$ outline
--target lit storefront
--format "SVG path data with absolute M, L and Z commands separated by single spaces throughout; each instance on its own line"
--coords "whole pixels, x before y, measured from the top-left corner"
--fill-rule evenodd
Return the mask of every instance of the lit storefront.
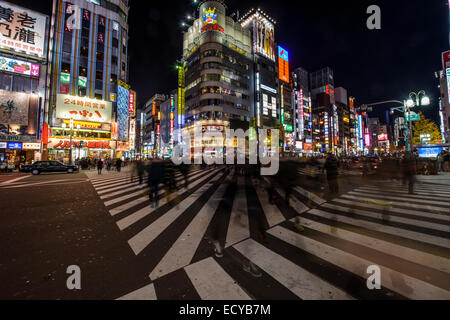
M 95 159 L 99 158 L 104 159 L 111 159 L 115 157 L 116 144 L 113 140 L 113 135 L 115 130 L 115 126 L 112 120 L 112 103 L 107 101 L 59 94 L 57 96 L 54 124 L 49 131 L 49 140 L 47 146 L 49 159 L 69 162 L 70 158 L 70 150 L 72 150 L 72 160 L 87 158 Z
M 0 160 L 10 162 L 17 166 L 21 164 L 30 164 L 34 161 L 40 159 L 41 139 L 40 125 L 42 121 L 45 102 L 45 92 L 47 33 L 48 16 L 18 6 L 14 4 L 2 1 L 0 8 L 3 14 L 0 19 Z M 20 36 L 17 35 L 20 29 Z

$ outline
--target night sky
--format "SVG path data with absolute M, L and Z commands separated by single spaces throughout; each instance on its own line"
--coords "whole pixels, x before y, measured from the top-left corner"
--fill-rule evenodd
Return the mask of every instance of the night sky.
M 349 95 L 356 97 L 358 104 L 394 99 L 399 100 L 405 99 L 411 91 L 425 90 L 432 99 L 432 105 L 427 108 L 425 114 L 438 121 L 438 82 L 433 73 L 441 69 L 441 53 L 449 49 L 448 30 L 448 5 L 446 0 L 421 1 L 417 0 L 378 0 L 304 1 L 251 1 L 225 0 L 228 6 L 228 15 L 238 10 L 241 16 L 252 7 L 259 7 L 269 14 L 277 21 L 276 34 L 276 42 L 290 52 L 291 67 L 301 66 L 310 72 L 328 66 L 334 70 L 336 88 L 342 86 L 348 90 Z M 181 23 L 187 15 L 197 10 L 192 0 L 130 0 L 131 6 L 129 21 L 130 27 L 129 51 L 130 55 L 130 83 L 137 92 L 140 105 L 156 93 L 167 93 L 176 88 L 177 82 L 174 66 L 176 61 L 182 55 L 182 28 Z M 366 8 L 373 3 L 381 7 L 381 30 L 368 30 L 366 26 L 367 17 Z M 51 11 L 51 0 L 17 0 L 12 2 L 26 5 L 43 12 L 47 8 Z

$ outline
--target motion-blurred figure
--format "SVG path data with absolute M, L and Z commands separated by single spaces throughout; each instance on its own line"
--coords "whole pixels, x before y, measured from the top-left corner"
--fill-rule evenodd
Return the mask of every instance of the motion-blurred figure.
M 402 175 L 403 185 L 408 184 L 408 190 L 409 194 L 413 194 L 414 192 L 414 184 L 416 179 L 415 174 L 416 176 L 416 164 L 415 157 L 412 155 L 405 155 L 403 159 L 401 164 L 402 168 Z
M 330 193 L 335 196 L 339 191 L 338 178 L 338 162 L 336 158 L 333 154 L 329 153 L 326 159 L 324 167 L 324 170 L 326 170 L 328 184 Z
M 155 159 L 149 162 L 147 167 L 148 175 L 149 195 L 150 203 L 152 207 L 158 207 L 159 200 L 158 195 L 159 186 L 164 176 L 164 164 L 160 159 Z

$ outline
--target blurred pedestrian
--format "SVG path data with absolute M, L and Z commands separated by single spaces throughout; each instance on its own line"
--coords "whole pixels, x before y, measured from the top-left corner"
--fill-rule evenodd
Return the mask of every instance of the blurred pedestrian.
M 122 162 L 123 161 L 119 158 L 118 160 L 117 158 L 116 165 L 116 170 L 119 172 L 121 172 Z
M 150 203 L 152 207 L 158 207 L 159 200 L 158 196 L 159 186 L 164 176 L 164 166 L 163 162 L 158 159 L 154 159 L 148 163 L 147 167 L 148 177 L 149 193 L 149 197 Z
M 103 161 L 100 159 L 98 159 L 97 164 L 98 174 L 101 175 L 102 173 L 103 165 Z
M 178 166 L 178 168 L 184 179 L 184 186 L 186 190 L 188 190 L 189 184 L 189 179 L 188 175 L 190 170 L 190 168 L 188 164 L 182 163 L 182 164 Z
M 178 195 L 175 177 L 175 167 L 174 163 L 170 160 L 166 160 L 164 163 L 164 182 L 166 189 L 166 191 L 167 203 L 171 203 L 172 195 L 175 194 L 174 199 L 175 204 L 178 205 L 179 201 L 179 197 Z
M 338 194 L 339 190 L 338 179 L 338 174 L 339 169 L 338 162 L 335 156 L 331 153 L 329 153 L 326 159 L 324 167 L 324 170 L 326 170 L 328 186 L 329 186 L 329 190 L 331 195 L 335 195 Z
M 409 184 L 408 185 L 408 193 L 413 195 L 414 191 L 414 186 L 416 179 L 415 174 L 416 176 L 417 168 L 415 158 L 413 155 L 405 155 L 402 161 L 402 175 L 403 185 Z

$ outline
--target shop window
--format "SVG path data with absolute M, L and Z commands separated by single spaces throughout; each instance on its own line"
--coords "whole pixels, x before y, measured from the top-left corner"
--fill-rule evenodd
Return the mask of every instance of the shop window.
M 32 79 L 19 76 L 14 76 L 13 81 L 13 91 L 20 92 L 27 92 L 27 93 L 31 92 L 31 80 Z

